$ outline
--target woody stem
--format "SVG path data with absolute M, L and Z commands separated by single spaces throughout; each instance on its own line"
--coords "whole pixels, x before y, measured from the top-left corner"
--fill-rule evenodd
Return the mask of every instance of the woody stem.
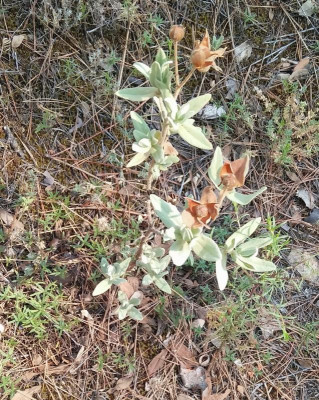
M 177 88 L 180 84 L 179 77 L 178 60 L 178 42 L 176 41 L 174 41 L 174 58 L 175 74 L 175 78 L 176 86 Z
M 190 72 L 189 73 L 180 84 L 180 85 L 177 86 L 174 97 L 176 100 L 180 92 L 183 87 L 189 80 L 192 76 L 195 70 L 195 68 L 192 68 Z
M 224 199 L 228 193 L 228 191 L 226 187 L 224 187 L 220 192 L 218 198 L 218 204 L 219 210 L 222 206 L 222 204 Z

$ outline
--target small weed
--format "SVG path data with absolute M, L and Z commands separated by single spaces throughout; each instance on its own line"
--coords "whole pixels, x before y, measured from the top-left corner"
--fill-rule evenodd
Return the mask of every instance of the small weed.
M 55 123 L 56 117 L 54 113 L 47 111 L 45 111 L 42 116 L 42 121 L 36 125 L 35 133 L 38 133 L 44 130 L 48 130 L 48 129 L 52 128 Z
M 244 25 L 246 28 L 248 24 L 258 24 L 257 15 L 256 13 L 251 12 L 249 8 L 247 8 L 244 12 L 243 16 L 244 18 Z
M 227 112 L 221 117 L 224 121 L 224 132 L 232 131 L 233 130 L 230 126 L 231 122 L 235 123 L 239 120 L 242 120 L 248 128 L 252 130 L 254 126 L 254 122 L 252 118 L 251 114 L 244 103 L 243 98 L 237 94 L 236 94 L 233 101 L 229 105 Z
M 225 353 L 225 357 L 223 358 L 227 361 L 234 362 L 236 359 L 237 358 L 236 351 L 232 350 L 228 348 L 226 348 Z
M 281 226 L 276 224 L 275 218 L 268 215 L 266 220 L 268 232 L 272 239 L 272 243 L 265 249 L 266 255 L 267 258 L 272 259 L 279 256 L 281 251 L 285 249 L 286 249 L 290 242 L 290 238 L 286 235 L 282 235 L 281 232 Z
M 200 289 L 202 293 L 202 296 L 201 296 L 205 303 L 209 305 L 209 304 L 213 304 L 216 300 L 214 294 L 214 293 L 208 285 L 207 284 L 204 286 L 200 286 Z
M 310 157 L 319 152 L 319 121 L 316 117 L 316 113 L 308 110 L 308 106 L 306 102 L 302 100 L 305 88 L 299 89 L 298 82 L 283 81 L 283 91 L 286 96 L 285 102 L 286 104 L 283 109 L 277 108 L 273 111 L 272 115 L 267 124 L 266 130 L 272 144 L 272 154 L 275 161 L 283 166 L 289 166 L 292 162 L 295 156 L 299 157 Z
M 179 309 L 176 310 L 176 311 L 169 313 L 169 317 L 171 321 L 175 327 L 179 326 L 180 322 L 183 321 L 189 321 L 192 319 L 192 315 L 186 314 L 185 313 L 183 310 Z
M 61 319 L 61 305 L 63 301 L 63 296 L 60 290 L 55 283 L 43 284 L 45 283 L 36 283 L 31 280 L 24 282 L 24 288 L 32 287 L 32 294 L 25 293 L 23 290 L 19 289 L 14 290 L 8 287 L 0 294 L 0 300 L 4 301 L 8 301 L 13 305 L 14 309 L 11 317 L 13 322 L 24 329 L 30 334 L 34 335 L 38 339 L 43 340 L 47 338 L 49 330 L 49 326 L 55 327 L 58 331 L 60 335 L 69 329 L 71 325 L 66 323 Z
M 147 30 L 145 30 L 142 35 L 142 39 L 141 41 L 142 47 L 145 47 L 149 45 L 153 45 L 154 44 L 153 42 L 152 33 Z

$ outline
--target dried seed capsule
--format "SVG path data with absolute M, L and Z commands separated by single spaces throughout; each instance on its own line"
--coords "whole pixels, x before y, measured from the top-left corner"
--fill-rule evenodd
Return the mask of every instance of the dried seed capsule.
M 171 39 L 176 42 L 177 42 L 181 41 L 184 37 L 185 33 L 185 29 L 183 26 L 179 25 L 174 25 L 170 28 L 169 35 L 170 39 Z

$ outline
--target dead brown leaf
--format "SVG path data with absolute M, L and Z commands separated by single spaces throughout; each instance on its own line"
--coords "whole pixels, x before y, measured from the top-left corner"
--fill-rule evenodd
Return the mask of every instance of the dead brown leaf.
M 228 389 L 223 393 L 219 394 L 215 394 L 209 395 L 211 396 L 206 399 L 208 400 L 224 400 L 228 397 L 231 392 L 231 391 L 232 390 Z
M 157 372 L 158 370 L 162 368 L 165 362 L 167 357 L 168 351 L 167 349 L 163 349 L 160 353 L 155 356 L 150 363 L 147 368 L 148 375 L 151 376 Z
M 193 400 L 193 398 L 187 395 L 183 394 L 179 394 L 177 397 L 177 400 Z
M 35 354 L 32 359 L 32 364 L 33 366 L 37 366 L 41 364 L 42 360 L 42 356 L 39 354 Z
M 66 373 L 69 369 L 70 368 L 70 364 L 60 364 L 62 365 L 54 366 L 48 366 L 48 367 L 45 371 L 45 375 L 58 375 Z M 44 367 L 43 369 L 45 369 Z
M 37 386 L 32 387 L 22 391 L 19 390 L 13 397 L 12 400 L 34 400 L 33 395 L 41 392 L 41 385 L 37 385 Z
M 18 48 L 22 43 L 23 41 L 27 39 L 27 36 L 23 34 L 19 35 L 17 35 L 13 36 L 11 43 L 11 45 L 14 50 Z
M 124 292 L 128 297 L 130 299 L 133 294 L 138 291 L 139 285 L 139 279 L 136 277 L 128 277 L 127 280 L 119 285 L 120 290 Z
M 237 390 L 242 396 L 244 394 L 245 390 L 243 386 L 239 385 L 237 386 Z
M 195 367 L 199 365 L 195 358 L 195 357 L 192 351 L 186 347 L 183 343 L 172 343 L 172 351 L 177 359 L 181 367 L 188 369 L 194 368 Z
M 298 64 L 294 67 L 293 72 L 299 71 L 300 70 L 304 68 L 309 64 L 310 59 L 311 58 L 308 57 L 304 58 L 298 62 Z
M 128 389 L 133 381 L 133 376 L 129 375 L 119 379 L 117 382 L 115 387 L 109 391 L 111 392 L 109 393 L 114 393 L 115 391 L 119 391 L 123 390 Z
M 280 322 L 270 311 L 263 307 L 259 309 L 259 316 L 257 322 L 258 327 L 261 329 L 264 339 L 267 339 L 271 337 L 275 332 L 283 330 Z
M 3 224 L 7 226 L 11 226 L 12 223 L 14 219 L 14 216 L 5 210 L 4 209 L 0 209 L 0 219 L 2 220 Z
M 164 148 L 164 153 L 170 155 L 178 155 L 178 152 L 168 140 L 166 143 L 165 141 Z

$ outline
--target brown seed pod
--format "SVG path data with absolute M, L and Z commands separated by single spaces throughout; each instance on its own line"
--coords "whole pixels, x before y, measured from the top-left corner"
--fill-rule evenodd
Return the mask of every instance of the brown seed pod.
M 170 28 L 169 35 L 170 39 L 171 39 L 176 42 L 177 42 L 181 41 L 184 37 L 185 33 L 185 29 L 183 26 L 179 25 L 174 25 Z

